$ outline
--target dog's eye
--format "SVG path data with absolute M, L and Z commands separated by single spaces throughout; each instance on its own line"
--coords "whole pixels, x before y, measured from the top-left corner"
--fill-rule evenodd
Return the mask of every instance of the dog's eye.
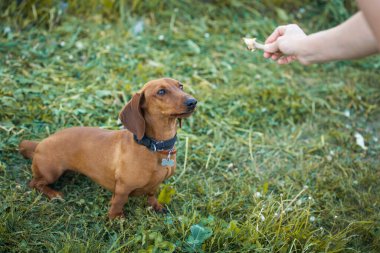
M 162 96 L 163 95 L 166 93 L 165 89 L 160 89 L 157 93 L 157 94 Z
M 179 87 L 182 91 L 183 89 L 183 85 L 181 84 L 180 83 Z

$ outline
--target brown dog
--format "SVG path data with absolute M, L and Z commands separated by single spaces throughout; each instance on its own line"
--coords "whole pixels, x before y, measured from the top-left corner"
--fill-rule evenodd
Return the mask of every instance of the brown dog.
M 162 211 L 163 207 L 158 202 L 155 195 L 160 183 L 174 174 L 176 158 L 174 144 L 176 140 L 177 118 L 181 119 L 190 116 L 195 109 L 197 101 L 192 97 L 184 92 L 182 84 L 174 79 L 165 78 L 148 82 L 122 109 L 119 116 L 121 121 L 127 130 L 118 130 L 114 131 L 88 127 L 77 127 L 65 129 L 50 136 L 39 143 L 25 140 L 20 143 L 19 150 L 24 157 L 33 159 L 32 165 L 33 177 L 29 185 L 51 198 L 61 198 L 62 194 L 47 186 L 54 182 L 67 170 L 77 171 L 89 177 L 100 185 L 113 192 L 109 214 L 110 218 L 123 216 L 123 207 L 129 196 L 147 195 L 149 204 L 157 211 Z

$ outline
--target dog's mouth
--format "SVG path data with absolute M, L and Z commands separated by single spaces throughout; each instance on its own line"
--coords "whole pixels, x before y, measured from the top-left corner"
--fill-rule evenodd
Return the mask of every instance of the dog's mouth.
M 195 110 L 196 109 L 192 109 L 192 110 L 185 112 L 177 114 L 171 114 L 172 117 L 179 118 L 185 118 L 190 116 Z

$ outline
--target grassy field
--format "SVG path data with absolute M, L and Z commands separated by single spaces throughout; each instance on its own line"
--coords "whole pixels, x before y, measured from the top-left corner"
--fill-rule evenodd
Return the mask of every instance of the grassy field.
M 67 13 L 59 19 L 49 19 L 44 23 L 33 23 L 29 19 L 3 14 L 0 26 L 0 156 L 0 252 L 380 252 L 380 58 L 374 57 L 360 61 L 334 63 L 304 67 L 296 63 L 289 66 L 279 66 L 263 57 L 260 52 L 248 52 L 242 44 L 241 38 L 247 35 L 263 40 L 278 24 L 297 22 L 308 32 L 316 31 L 316 19 L 328 26 L 335 24 L 327 8 L 309 16 L 307 8 L 287 14 L 285 9 L 257 3 L 246 5 L 237 1 L 230 5 L 214 3 L 199 2 L 191 8 L 183 2 L 165 6 L 157 4 L 148 11 L 138 4 L 133 14 L 126 12 L 112 19 L 104 15 L 75 15 Z M 118 112 L 134 93 L 147 81 L 165 76 L 175 78 L 186 84 L 184 89 L 199 100 L 197 112 L 184 122 L 179 132 L 177 175 L 165 182 L 177 191 L 168 207 L 168 215 L 157 214 L 147 207 L 145 198 L 132 198 L 125 207 L 126 220 L 109 221 L 106 216 L 111 194 L 84 176 L 72 174 L 64 175 L 53 187 L 63 191 L 66 201 L 50 201 L 26 185 L 31 178 L 30 161 L 24 160 L 16 150 L 21 139 L 41 139 L 58 130 L 72 126 L 96 126 L 109 129 L 119 129 Z M 356 144 L 355 132 L 364 136 L 366 151 Z

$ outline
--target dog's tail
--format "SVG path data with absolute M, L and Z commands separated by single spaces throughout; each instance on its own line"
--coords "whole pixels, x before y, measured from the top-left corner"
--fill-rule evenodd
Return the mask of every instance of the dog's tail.
M 23 155 L 24 158 L 32 159 L 34 155 L 34 152 L 36 148 L 39 143 L 40 142 L 31 141 L 27 140 L 23 140 L 19 145 L 19 151 L 21 155 Z

